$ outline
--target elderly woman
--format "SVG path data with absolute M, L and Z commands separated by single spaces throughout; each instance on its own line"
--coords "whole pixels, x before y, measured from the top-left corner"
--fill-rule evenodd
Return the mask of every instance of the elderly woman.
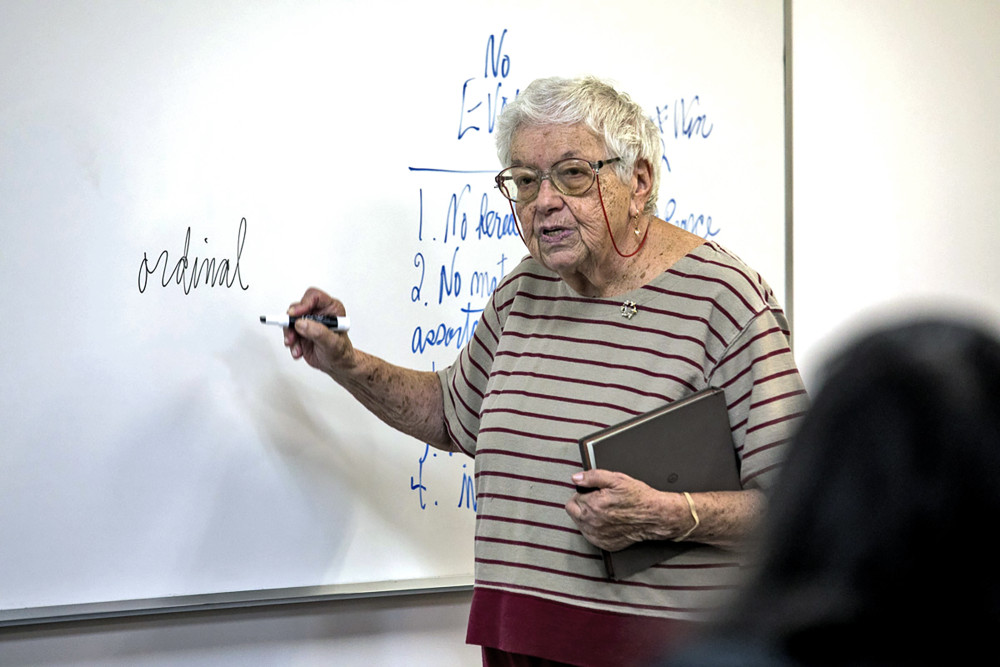
M 789 346 L 787 323 L 773 293 L 757 274 L 724 249 L 654 217 L 662 145 L 654 124 L 631 99 L 601 81 L 589 79 L 534 81 L 504 110 L 498 124 L 499 190 L 512 202 L 529 255 L 501 282 L 486 307 L 472 339 L 452 366 L 436 373 L 399 368 L 355 349 L 348 337 L 301 318 L 284 336 L 292 355 L 329 374 L 386 423 L 434 446 L 475 456 L 477 490 L 476 579 L 467 641 L 482 645 L 485 664 L 532 664 L 536 658 L 571 664 L 632 664 L 664 648 L 719 603 L 718 595 L 736 585 L 743 558 L 737 548 L 757 522 L 786 441 L 807 401 Z M 744 490 L 727 492 L 680 494 L 660 492 L 617 472 L 582 469 L 578 438 L 708 387 L 724 389 Z M 599 549 L 617 550 L 646 539 L 684 540 L 697 544 L 683 554 L 620 582 L 606 578 Z M 346 314 L 342 303 L 312 288 L 288 310 L 290 314 Z M 578 495 L 576 486 L 598 489 Z

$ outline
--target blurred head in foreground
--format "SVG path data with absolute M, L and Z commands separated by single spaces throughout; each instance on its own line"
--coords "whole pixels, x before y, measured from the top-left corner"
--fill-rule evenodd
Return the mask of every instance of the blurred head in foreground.
M 957 659 L 977 647 L 990 647 L 1000 626 L 1000 583 L 994 537 L 1000 518 L 1000 342 L 975 326 L 946 320 L 920 320 L 885 328 L 859 338 L 829 363 L 824 379 L 796 438 L 771 501 L 759 570 L 723 626 L 725 636 L 743 638 L 797 664 L 928 664 L 946 653 Z

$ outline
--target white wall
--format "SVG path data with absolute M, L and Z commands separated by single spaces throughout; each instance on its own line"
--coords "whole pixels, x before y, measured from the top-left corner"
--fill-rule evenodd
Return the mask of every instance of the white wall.
M 793 24 L 794 326 L 797 357 L 807 382 L 830 347 L 855 329 L 894 316 L 947 307 L 996 321 L 1000 308 L 1000 223 L 1000 4 L 994 0 L 908 0 L 901 2 L 882 0 L 794 0 L 792 15 Z

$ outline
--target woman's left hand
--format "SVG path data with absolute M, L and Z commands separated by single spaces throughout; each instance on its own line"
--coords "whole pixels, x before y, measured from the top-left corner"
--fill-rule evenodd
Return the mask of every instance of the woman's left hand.
M 566 510 L 588 541 L 600 548 L 610 551 L 618 551 L 636 542 L 652 539 L 671 539 L 687 532 L 694 522 L 685 499 L 681 494 L 658 491 L 625 474 L 598 469 L 578 473 L 572 478 L 577 487 L 586 487 L 594 490 L 574 494 L 566 504 Z
M 572 480 L 577 486 L 594 490 L 574 494 L 564 507 L 586 539 L 596 546 L 609 551 L 617 551 L 637 542 L 651 539 L 668 540 L 680 538 L 726 549 L 743 549 L 764 511 L 765 503 L 764 495 L 754 488 L 738 491 L 691 493 L 693 505 L 680 493 L 658 491 L 642 482 L 621 473 L 598 469 L 576 473 Z M 699 522 L 695 527 L 693 507 L 697 507 Z

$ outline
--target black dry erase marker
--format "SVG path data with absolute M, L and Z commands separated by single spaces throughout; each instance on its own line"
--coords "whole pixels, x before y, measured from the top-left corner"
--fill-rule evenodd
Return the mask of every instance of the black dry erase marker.
M 299 319 L 305 319 L 315 321 L 325 326 L 334 331 L 341 332 L 349 331 L 350 323 L 348 316 L 333 316 L 315 315 L 293 316 L 284 315 L 279 317 L 272 317 L 260 316 L 260 320 L 261 324 L 274 325 L 289 328 L 293 327 L 295 322 Z

